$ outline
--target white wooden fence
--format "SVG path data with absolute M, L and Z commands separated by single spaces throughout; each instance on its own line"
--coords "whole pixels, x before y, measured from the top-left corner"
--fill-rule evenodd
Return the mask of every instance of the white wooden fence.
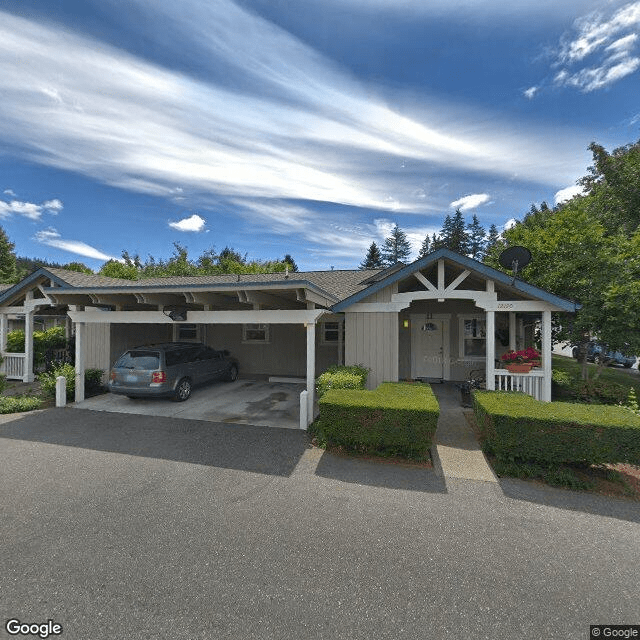
M 7 379 L 18 380 L 23 380 L 25 369 L 25 353 L 9 353 L 3 352 L 1 356 L 5 359 L 0 366 L 0 373 L 5 374 Z
M 538 400 L 542 400 L 542 395 L 544 375 L 543 370 L 533 370 L 528 373 L 511 373 L 505 369 L 495 369 L 496 382 L 495 389 L 509 391 L 519 391 L 529 395 Z

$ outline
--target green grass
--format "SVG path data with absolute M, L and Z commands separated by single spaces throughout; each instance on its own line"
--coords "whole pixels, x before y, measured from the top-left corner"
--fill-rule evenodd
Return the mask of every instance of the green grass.
M 622 384 L 628 387 L 635 386 L 636 393 L 640 393 L 640 375 L 636 374 L 630 374 L 626 369 L 615 367 L 608 367 L 604 366 L 598 380 L 618 384 Z M 561 370 L 566 372 L 573 378 L 580 379 L 582 374 L 582 364 L 578 362 L 574 359 L 566 356 L 553 355 L 552 360 L 552 368 Z M 592 363 L 587 363 L 589 379 L 593 378 L 597 371 L 597 365 Z

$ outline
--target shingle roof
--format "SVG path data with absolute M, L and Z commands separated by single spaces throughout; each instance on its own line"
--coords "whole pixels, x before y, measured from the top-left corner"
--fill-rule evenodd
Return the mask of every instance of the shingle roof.
M 47 267 L 46 270 L 73 287 L 78 287 L 123 286 L 135 284 L 135 281 L 113 278 L 92 274 L 88 274 L 61 268 L 51 268 Z

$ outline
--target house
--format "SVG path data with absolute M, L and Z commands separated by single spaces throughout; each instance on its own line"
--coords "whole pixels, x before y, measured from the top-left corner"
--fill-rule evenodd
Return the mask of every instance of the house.
M 84 370 L 89 367 L 108 370 L 120 353 L 136 345 L 173 340 L 203 341 L 215 348 L 227 348 L 238 358 L 243 375 L 303 378 L 307 384 L 309 417 L 314 404 L 314 377 L 332 364 L 362 364 L 370 369 L 368 384 L 373 389 L 382 381 L 408 379 L 465 380 L 472 370 L 484 369 L 488 388 L 516 388 L 548 402 L 551 398 L 551 312 L 574 312 L 578 305 L 448 249 L 440 249 L 408 265 L 399 263 L 387 269 L 177 277 L 130 281 L 49 268 L 40 269 L 0 294 L 0 333 L 4 372 L 9 376 L 33 381 L 32 354 L 33 319 L 36 314 L 66 315 L 74 325 L 76 357 L 76 401 L 84 398 Z M 527 374 L 511 374 L 496 363 L 503 351 L 525 347 L 527 324 L 542 323 L 542 368 Z M 6 354 L 7 319 L 11 314 L 25 317 L 26 354 Z

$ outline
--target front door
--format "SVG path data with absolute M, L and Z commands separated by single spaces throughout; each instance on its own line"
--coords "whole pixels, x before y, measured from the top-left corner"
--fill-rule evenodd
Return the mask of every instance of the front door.
M 441 318 L 430 319 L 417 315 L 412 317 L 411 325 L 412 329 L 411 360 L 412 378 L 425 378 L 448 379 L 450 370 L 449 359 L 449 320 Z

